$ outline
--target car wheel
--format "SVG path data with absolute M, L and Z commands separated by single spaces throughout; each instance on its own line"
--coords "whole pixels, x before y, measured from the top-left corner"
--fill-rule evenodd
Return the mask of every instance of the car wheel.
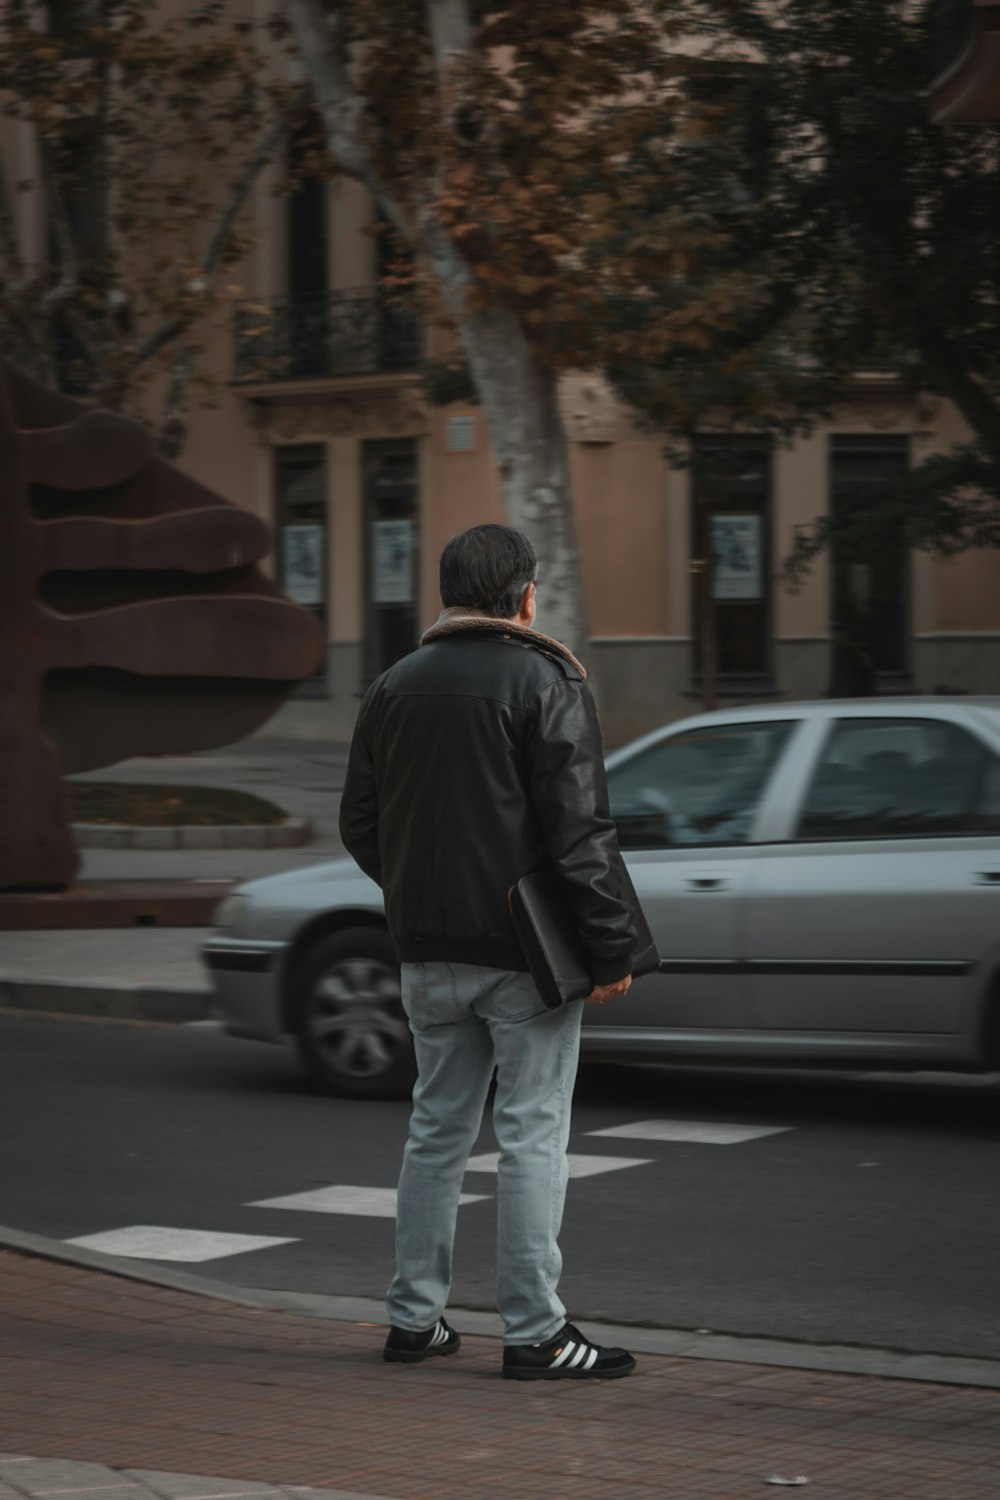
M 299 1054 L 308 1073 L 325 1091 L 343 1096 L 392 1099 L 408 1097 L 416 1076 L 412 1039 L 401 1000 L 399 966 L 387 933 L 377 928 L 362 927 L 328 935 L 310 949 L 296 971 L 293 1023 Z

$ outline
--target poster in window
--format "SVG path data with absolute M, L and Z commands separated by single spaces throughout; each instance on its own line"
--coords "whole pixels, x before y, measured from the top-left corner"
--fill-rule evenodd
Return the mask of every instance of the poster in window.
M 375 605 L 407 604 L 413 601 L 413 559 L 415 547 L 415 524 L 408 520 L 382 520 L 373 523 L 373 576 L 372 599 Z
M 300 605 L 316 608 L 323 604 L 323 549 L 324 527 L 316 523 L 286 525 L 282 531 L 283 576 L 282 589 L 287 597 Z
M 762 531 L 760 515 L 718 514 L 712 517 L 714 547 L 716 559 L 713 595 L 716 600 L 760 600 L 762 595 L 761 540 Z

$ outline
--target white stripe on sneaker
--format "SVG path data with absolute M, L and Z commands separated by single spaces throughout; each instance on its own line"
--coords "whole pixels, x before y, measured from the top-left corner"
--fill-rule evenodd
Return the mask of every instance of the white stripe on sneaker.
M 434 1347 L 442 1343 L 447 1341 L 449 1334 L 442 1321 L 439 1321 L 434 1331 L 431 1342 L 430 1347 Z
M 598 1360 L 599 1348 L 588 1343 L 569 1340 L 564 1346 L 558 1350 L 550 1365 L 552 1369 L 563 1367 L 567 1370 L 590 1370 Z

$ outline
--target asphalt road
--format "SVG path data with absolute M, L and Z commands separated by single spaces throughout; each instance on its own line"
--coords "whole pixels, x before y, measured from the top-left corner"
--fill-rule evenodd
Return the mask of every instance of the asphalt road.
M 563 1235 L 565 1299 L 573 1317 L 1000 1358 L 1000 1096 L 980 1080 L 917 1081 L 590 1067 L 578 1082 L 571 1154 L 611 1158 L 599 1173 L 571 1181 Z M 262 1237 L 284 1242 L 246 1250 L 246 1241 L 220 1242 L 230 1253 L 185 1267 L 231 1284 L 380 1297 L 391 1269 L 393 1218 L 272 1205 L 268 1200 L 338 1188 L 392 1190 L 406 1130 L 406 1105 L 332 1100 L 312 1092 L 284 1050 L 233 1041 L 206 1027 L 125 1026 L 0 1016 L 0 1181 L 3 1222 L 17 1229 L 66 1240 L 147 1226 L 172 1233 L 171 1255 L 195 1233 Z M 465 1185 L 479 1199 L 460 1208 L 454 1303 L 492 1308 L 495 1177 L 476 1171 Z M 733 1124 L 773 1132 L 728 1144 L 648 1137 L 649 1121 L 674 1135 Z M 592 1133 L 642 1125 L 647 1138 Z M 495 1149 L 488 1124 L 476 1152 Z

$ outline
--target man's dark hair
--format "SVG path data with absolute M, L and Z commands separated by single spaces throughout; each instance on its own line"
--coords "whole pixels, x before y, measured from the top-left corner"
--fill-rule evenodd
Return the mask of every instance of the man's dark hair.
M 533 547 L 526 537 L 517 530 L 498 524 L 482 524 L 452 537 L 445 546 L 440 559 L 440 593 L 445 608 L 459 606 L 474 609 L 498 618 L 510 618 L 518 612 L 525 589 L 535 579 L 537 560 Z

